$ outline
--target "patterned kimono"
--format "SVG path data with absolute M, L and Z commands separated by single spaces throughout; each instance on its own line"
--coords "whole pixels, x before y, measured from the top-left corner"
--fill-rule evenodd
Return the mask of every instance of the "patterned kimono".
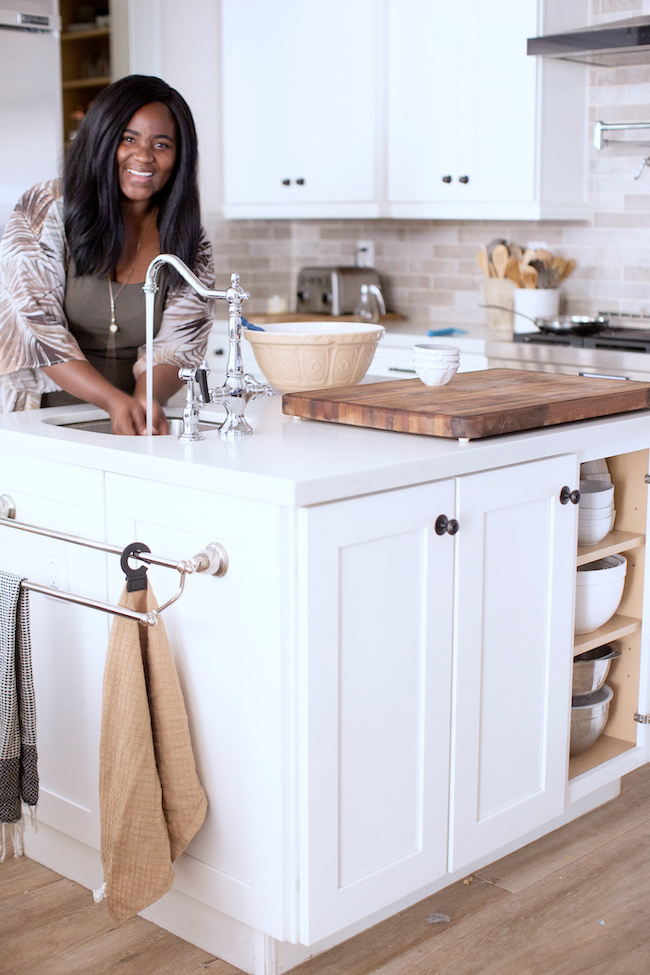
M 10 218 L 0 245 L 0 412 L 39 408 L 41 394 L 60 389 L 43 371 L 42 367 L 85 357 L 68 326 L 64 312 L 66 276 L 70 256 L 64 229 L 62 187 L 60 179 L 36 185 L 21 198 Z M 178 290 L 168 293 L 159 330 L 153 342 L 153 364 L 173 364 L 180 368 L 200 365 L 212 324 L 211 301 L 202 298 L 186 285 Z M 205 287 L 214 289 L 214 273 L 211 246 L 204 232 L 193 271 Z M 141 347 L 133 371 L 136 379 L 146 370 L 145 349 Z

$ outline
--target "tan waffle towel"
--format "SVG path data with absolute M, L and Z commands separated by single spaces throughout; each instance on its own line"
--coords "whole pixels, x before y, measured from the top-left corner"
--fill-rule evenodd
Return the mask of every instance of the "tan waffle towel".
M 207 802 L 196 773 L 188 725 L 182 694 L 162 619 L 153 628 L 116 616 L 112 626 L 104 675 L 100 755 L 100 793 L 101 849 L 107 905 L 112 918 L 119 924 L 147 907 L 170 889 L 174 879 L 172 862 L 181 854 L 204 821 Z M 150 588 L 129 594 L 125 588 L 119 603 L 142 613 L 158 608 Z

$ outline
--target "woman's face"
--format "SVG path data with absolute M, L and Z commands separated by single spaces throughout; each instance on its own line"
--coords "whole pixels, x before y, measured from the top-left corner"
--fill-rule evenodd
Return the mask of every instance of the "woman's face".
M 123 133 L 116 155 L 120 189 L 126 199 L 135 203 L 146 203 L 164 188 L 173 172 L 177 153 L 177 135 L 175 121 L 167 106 L 158 102 L 152 102 L 139 109 L 132 117 Z

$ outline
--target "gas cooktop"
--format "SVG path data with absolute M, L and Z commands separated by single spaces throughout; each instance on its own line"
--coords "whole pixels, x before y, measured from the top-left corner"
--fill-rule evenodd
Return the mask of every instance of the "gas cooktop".
M 568 346 L 595 349 L 627 351 L 631 352 L 650 353 L 650 320 L 644 316 L 622 315 L 602 312 L 598 315 L 608 320 L 589 335 L 580 335 L 570 332 L 546 332 L 540 331 L 513 335 L 514 341 L 528 344 L 558 346 Z

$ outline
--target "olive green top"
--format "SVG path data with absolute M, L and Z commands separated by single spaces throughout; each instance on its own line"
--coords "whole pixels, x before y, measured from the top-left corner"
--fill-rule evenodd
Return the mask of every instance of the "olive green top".
M 64 308 L 69 328 L 89 362 L 116 387 L 130 394 L 136 385 L 132 369 L 138 355 L 138 349 L 145 344 L 145 296 L 142 283 L 111 283 L 115 308 L 115 319 L 118 329 L 114 334 L 110 333 L 111 307 L 108 279 L 92 275 L 76 276 L 72 262 L 67 275 Z M 154 316 L 154 336 L 160 328 L 166 289 L 160 288 L 155 297 Z

